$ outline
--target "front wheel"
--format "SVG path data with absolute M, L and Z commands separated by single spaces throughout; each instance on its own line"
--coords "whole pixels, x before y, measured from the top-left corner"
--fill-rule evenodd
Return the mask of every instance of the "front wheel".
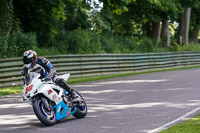
M 84 118 L 87 114 L 87 106 L 85 101 L 81 95 L 82 94 L 79 94 L 76 90 L 76 94 L 78 95 L 78 98 L 79 96 L 82 101 L 82 102 L 83 103 L 79 104 L 76 105 L 77 109 L 75 113 L 76 114 L 73 114 L 74 117 L 79 118 Z
M 51 126 L 55 124 L 56 122 L 56 117 L 55 113 L 53 109 L 49 110 L 46 109 L 44 104 L 40 98 L 36 98 L 33 102 L 33 108 L 34 112 L 37 117 L 43 124 L 47 126 Z

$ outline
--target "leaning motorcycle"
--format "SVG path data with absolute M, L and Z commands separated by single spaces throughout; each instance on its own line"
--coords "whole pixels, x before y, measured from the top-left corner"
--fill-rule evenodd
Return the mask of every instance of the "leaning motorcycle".
M 51 126 L 55 124 L 57 120 L 58 121 L 61 120 L 71 115 L 72 115 L 77 118 L 82 118 L 86 116 L 87 114 L 87 106 L 85 101 L 81 95 L 76 90 L 75 98 L 71 99 L 71 96 L 64 90 L 55 84 L 54 82 L 50 81 L 47 82 L 40 79 L 40 74 L 35 72 L 31 72 L 27 74 L 26 73 L 24 80 L 25 84 L 22 93 L 23 100 L 28 102 L 28 103 L 32 105 L 34 112 L 37 117 L 43 124 L 47 126 Z M 57 77 L 64 79 L 66 82 L 71 74 L 64 74 L 66 75 L 59 76 Z

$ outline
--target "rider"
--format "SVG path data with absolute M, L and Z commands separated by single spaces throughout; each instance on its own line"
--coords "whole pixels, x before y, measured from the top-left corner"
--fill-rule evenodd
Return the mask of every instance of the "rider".
M 75 93 L 74 89 L 71 88 L 64 80 L 65 79 L 57 78 L 56 71 L 49 61 L 46 58 L 42 57 L 37 57 L 37 53 L 35 51 L 31 50 L 27 50 L 26 52 L 25 50 L 23 57 L 23 61 L 24 65 L 22 69 L 22 75 L 25 76 L 25 74 L 29 71 L 39 72 L 41 75 L 40 79 L 41 78 L 44 81 L 49 81 L 51 80 L 56 84 L 67 91 L 71 96 L 72 98 L 75 97 Z

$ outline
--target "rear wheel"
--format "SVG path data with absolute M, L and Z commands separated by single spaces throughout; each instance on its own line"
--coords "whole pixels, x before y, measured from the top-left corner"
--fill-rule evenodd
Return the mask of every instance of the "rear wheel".
M 76 93 L 80 98 L 82 101 L 83 102 L 76 105 L 77 109 L 75 113 L 76 114 L 73 114 L 74 117 L 79 118 L 84 118 L 87 114 L 87 106 L 85 101 L 81 95 L 82 94 L 79 94 L 76 90 Z
M 46 109 L 44 104 L 40 98 L 36 98 L 33 102 L 33 108 L 34 112 L 39 120 L 45 125 L 47 126 L 51 126 L 55 124 L 56 122 L 56 117 L 55 113 L 53 109 L 50 110 Z

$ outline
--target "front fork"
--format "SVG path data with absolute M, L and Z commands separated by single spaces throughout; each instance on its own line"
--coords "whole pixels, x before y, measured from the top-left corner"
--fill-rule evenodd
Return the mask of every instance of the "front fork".
M 51 111 L 52 109 L 52 108 L 49 104 L 46 98 L 41 98 L 41 100 L 44 106 L 47 111 Z

